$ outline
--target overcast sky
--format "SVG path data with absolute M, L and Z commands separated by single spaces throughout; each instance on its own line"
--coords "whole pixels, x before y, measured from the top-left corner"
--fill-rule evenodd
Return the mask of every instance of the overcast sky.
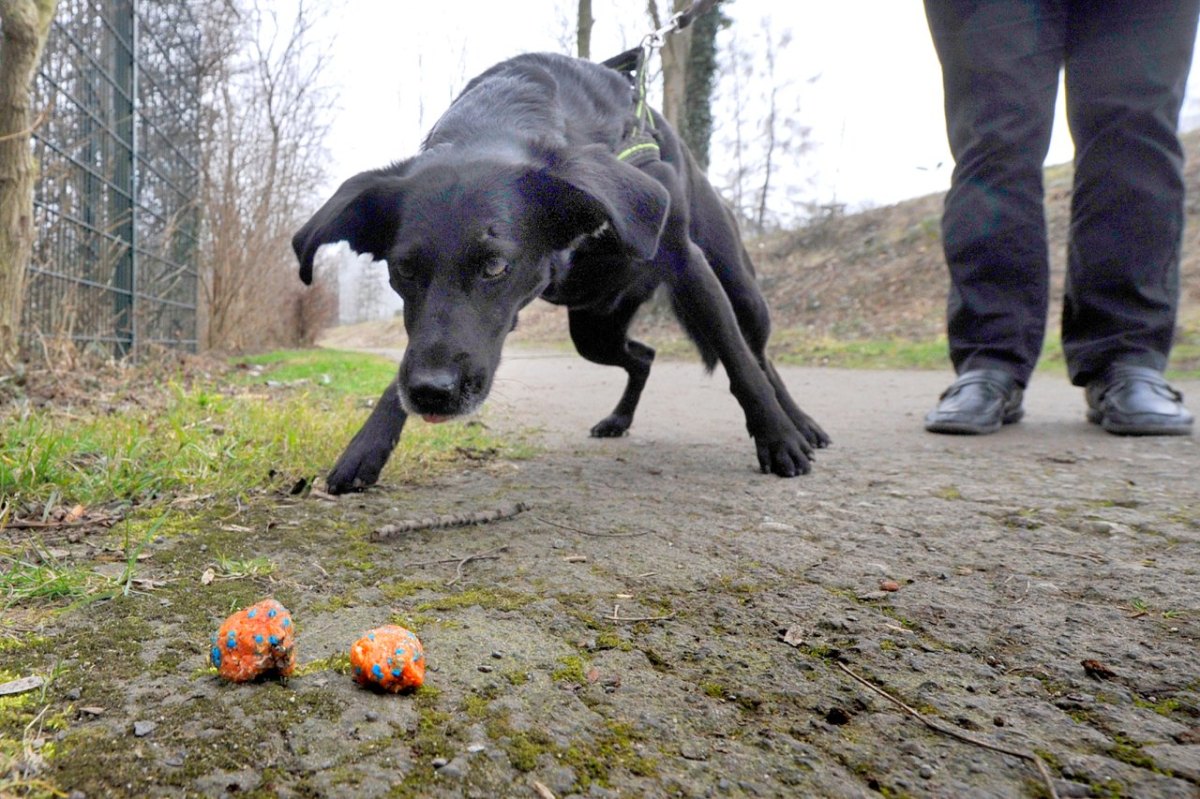
M 736 0 L 725 5 L 737 35 L 748 41 L 766 26 L 775 38 L 790 30 L 792 40 L 779 55 L 778 80 L 790 82 L 798 122 L 810 129 L 810 150 L 790 162 L 785 177 L 808 202 L 844 202 L 852 208 L 885 204 L 947 188 L 951 165 L 944 130 L 940 74 L 920 2 L 911 0 Z M 413 155 L 424 133 L 468 79 L 498 61 L 525 51 L 563 50 L 572 33 L 575 0 L 441 0 L 346 0 L 345 7 L 328 20 L 331 60 L 330 80 L 337 88 L 339 112 L 329 138 L 335 184 L 360 171 Z M 636 44 L 648 28 L 644 0 L 594 0 L 593 54 L 598 60 Z M 1069 161 L 1073 150 L 1064 123 L 1058 123 L 1048 162 Z M 714 152 L 713 181 L 719 183 L 725 167 L 718 142 Z M 1189 88 L 1189 94 L 1200 94 L 1199 78 Z

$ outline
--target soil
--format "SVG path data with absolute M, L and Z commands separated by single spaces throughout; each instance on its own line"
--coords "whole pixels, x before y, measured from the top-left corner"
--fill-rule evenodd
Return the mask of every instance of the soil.
M 1062 378 L 1038 375 L 1026 396 L 1027 419 L 988 437 L 940 437 L 923 432 L 920 422 L 949 373 L 782 369 L 796 399 L 834 438 L 808 476 L 787 480 L 758 473 L 741 414 L 720 371 L 708 378 L 696 363 L 657 363 L 630 436 L 607 441 L 585 435 L 619 395 L 622 374 L 561 353 L 510 347 L 482 422 L 529 445 L 529 457 L 510 461 L 484 453 L 455 473 L 341 498 L 288 498 L 234 518 L 204 510 L 153 545 L 138 575 L 165 582 L 159 589 L 73 609 L 0 662 L 28 673 L 61 665 L 36 746 L 54 748 L 43 776 L 74 796 L 420 796 L 1041 797 L 1050 790 L 1031 757 L 1042 760 L 1057 796 L 1196 797 L 1200 792 L 1200 681 L 1196 664 L 1200 619 L 1200 447 L 1195 437 L 1120 439 L 1084 422 L 1082 396 Z M 284 602 L 296 619 L 301 667 L 296 677 L 237 686 L 220 682 L 206 666 L 209 637 L 227 613 L 269 594 Z M 346 673 L 347 646 L 365 629 L 396 620 L 422 637 L 431 671 L 415 695 L 379 695 L 355 686 Z M 409 518 L 488 511 L 517 501 L 530 508 L 512 518 L 464 528 L 421 530 L 373 543 L 371 530 Z M 216 550 L 236 557 L 265 556 L 277 566 L 272 577 L 202 584 L 200 575 Z M 1179 384 L 1195 406 L 1200 381 Z M 851 674 L 904 702 L 919 719 Z

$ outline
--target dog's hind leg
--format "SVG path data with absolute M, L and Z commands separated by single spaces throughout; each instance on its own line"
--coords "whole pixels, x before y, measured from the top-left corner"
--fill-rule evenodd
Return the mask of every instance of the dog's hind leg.
M 572 340 L 581 356 L 594 363 L 623 367 L 629 378 L 624 391 L 613 412 L 591 428 L 590 435 L 594 437 L 619 437 L 628 432 L 656 352 L 650 347 L 627 337 L 627 330 L 640 302 L 625 302 L 608 314 L 599 314 L 581 309 L 570 309 L 569 314 L 569 327 Z
M 399 403 L 397 383 L 395 379 L 386 389 L 363 426 L 355 435 L 326 478 L 328 493 L 340 494 L 363 489 L 375 483 L 398 441 L 408 415 Z

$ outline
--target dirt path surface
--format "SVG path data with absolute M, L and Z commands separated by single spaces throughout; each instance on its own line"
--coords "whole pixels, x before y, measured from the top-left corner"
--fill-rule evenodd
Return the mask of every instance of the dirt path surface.
M 130 668 L 98 673 L 72 689 L 77 704 L 108 706 L 107 713 L 82 720 L 93 738 L 53 759 L 59 783 L 88 795 L 431 796 L 1034 797 L 1051 795 L 1035 763 L 933 730 L 851 677 L 857 673 L 946 730 L 1042 759 L 1058 796 L 1195 797 L 1200 794 L 1200 442 L 1197 438 L 1122 440 L 1084 422 L 1082 394 L 1057 376 L 1039 375 L 1027 395 L 1027 420 L 986 438 L 927 435 L 919 424 L 950 374 L 785 369 L 783 375 L 797 400 L 835 439 L 808 476 L 788 481 L 756 473 L 753 448 L 722 373 L 707 379 L 695 363 L 657 363 L 629 438 L 590 440 L 585 431 L 616 404 L 622 375 L 571 356 L 517 350 L 507 354 L 484 421 L 533 445 L 530 457 L 512 462 L 479 453 L 479 463 L 419 487 L 391 485 L 333 503 L 309 499 L 276 516 L 287 523 L 242 522 L 256 533 L 227 532 L 224 546 L 247 545 L 278 563 L 274 583 L 195 588 L 188 599 L 152 597 L 87 610 L 67 647 L 108 639 L 135 615 L 138 646 L 112 640 L 108 657 Z M 203 671 L 208 633 L 232 605 L 251 602 L 268 589 L 288 605 L 297 620 L 303 670 L 287 684 L 223 685 Z M 426 689 L 413 696 L 379 696 L 356 687 L 333 665 L 360 630 L 394 619 L 411 625 L 424 641 L 431 669 Z M 376 544 L 365 539 L 371 528 L 405 518 L 486 510 L 514 500 L 531 506 L 515 519 L 460 529 L 420 531 Z M 185 543 L 156 556 L 191 576 Z M 1200 411 L 1200 382 L 1180 385 Z

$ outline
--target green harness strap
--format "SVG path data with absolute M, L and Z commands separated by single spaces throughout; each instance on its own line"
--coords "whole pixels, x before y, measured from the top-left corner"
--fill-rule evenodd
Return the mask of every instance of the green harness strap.
M 618 160 L 628 162 L 634 166 L 641 166 L 660 158 L 661 152 L 651 111 L 647 102 L 647 64 L 651 51 L 648 46 L 644 46 L 643 52 L 638 64 L 636 76 L 637 99 L 635 110 L 636 125 L 624 139 L 616 156 Z

